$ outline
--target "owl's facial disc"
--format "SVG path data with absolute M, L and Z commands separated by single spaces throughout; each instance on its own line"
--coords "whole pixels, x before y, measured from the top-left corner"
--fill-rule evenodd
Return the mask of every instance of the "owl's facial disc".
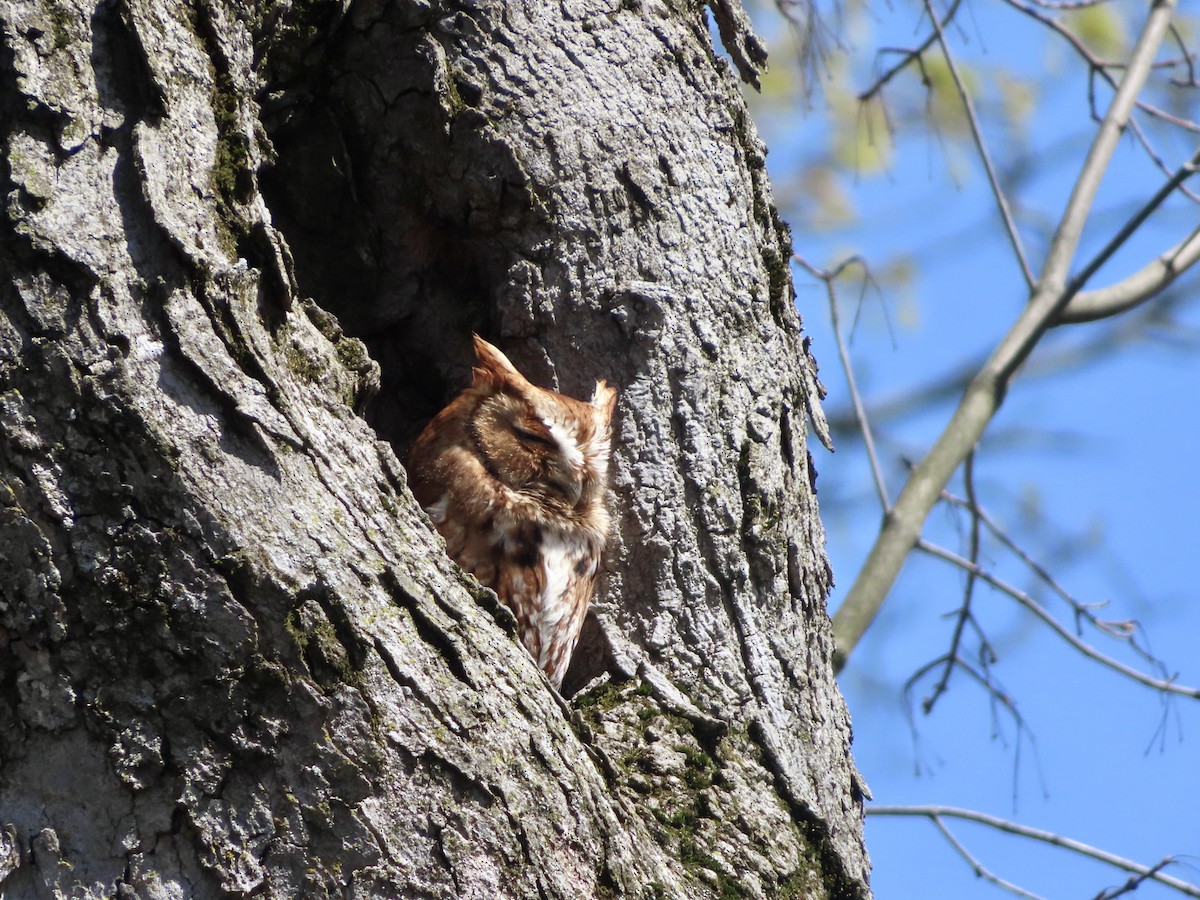
M 574 429 L 563 425 L 548 417 L 541 417 L 535 426 L 523 426 L 519 423 L 513 427 L 520 441 L 540 453 L 542 460 L 540 477 L 536 480 L 567 501 L 572 508 L 578 504 L 583 492 L 583 457 L 575 437 Z
M 471 423 L 472 433 L 493 475 L 514 490 L 539 495 L 545 500 L 563 504 L 572 509 L 578 505 L 585 492 L 585 472 L 584 455 L 577 439 L 577 426 L 563 422 L 540 404 L 537 397 L 517 396 L 506 392 L 496 394 L 484 400 Z
M 566 499 L 570 507 L 576 507 L 582 495 L 583 489 L 582 479 L 577 471 L 571 470 L 564 472 L 557 467 L 545 473 L 545 483 Z

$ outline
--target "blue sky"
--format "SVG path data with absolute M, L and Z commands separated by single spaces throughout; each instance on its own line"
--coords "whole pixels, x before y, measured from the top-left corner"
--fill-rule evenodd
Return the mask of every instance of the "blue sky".
M 974 608 L 1000 656 L 995 673 L 1028 727 L 1023 732 L 1003 713 L 994 716 L 984 693 L 959 674 L 930 717 L 913 708 L 915 739 L 901 689 L 910 674 L 947 649 L 964 577 L 941 562 L 916 556 L 909 561 L 883 613 L 840 679 L 854 718 L 856 758 L 879 803 L 965 806 L 1066 835 L 1148 865 L 1171 853 L 1183 859 L 1167 872 L 1200 884 L 1200 702 L 1179 696 L 1171 702 L 1084 659 L 1004 596 L 979 587 Z M 1083 601 L 1109 600 L 1106 616 L 1139 620 L 1154 651 L 1185 684 L 1200 685 L 1200 611 L 1195 584 L 1200 540 L 1200 482 L 1194 474 L 1200 439 L 1200 355 L 1160 341 L 1136 341 L 1108 349 L 1089 365 L 1048 377 L 1019 378 L 980 450 L 976 477 L 981 502 L 1025 549 L 1048 562 L 1068 590 Z M 818 95 L 808 112 L 771 100 L 756 107 L 770 168 L 799 253 L 818 265 L 831 265 L 848 252 L 859 252 L 881 269 L 898 254 L 913 259 L 913 280 L 868 294 L 854 329 L 852 351 L 867 405 L 922 384 L 991 349 L 1026 300 L 1019 271 L 1001 235 L 987 184 L 967 145 L 914 129 L 899 135 L 887 170 L 840 178 L 858 221 L 834 231 L 805 230 L 812 201 L 783 188 L 830 143 L 831 111 Z M 1013 67 L 1045 85 L 1026 131 L 1033 166 L 1023 227 L 1035 271 L 1041 264 L 1038 224 L 1060 209 L 1090 141 L 1086 81 L 1059 44 L 1000 3 L 974 2 L 956 42 L 982 83 L 999 68 Z M 925 819 L 869 819 L 867 837 L 879 899 L 1009 897 L 976 877 Z M 830 602 L 835 610 L 874 537 L 879 515 L 863 453 L 845 440 L 834 456 L 813 445 L 829 551 L 838 583 Z M 1054 849 L 964 823 L 949 823 L 955 833 L 992 872 L 1046 898 L 1091 898 L 1127 876 Z M 1134 144 L 1126 140 L 1106 180 L 1078 260 L 1084 261 L 1163 178 Z M 914 4 L 877 5 L 854 29 L 853 91 L 867 86 L 872 45 L 911 45 L 926 33 Z M 796 270 L 797 301 L 829 391 L 827 411 L 843 411 L 848 401 L 832 338 L 823 287 Z M 1200 215 L 1200 206 L 1180 204 L 1164 211 L 1101 274 L 1094 287 L 1120 278 L 1181 238 Z M 944 403 L 909 421 L 881 424 L 882 453 L 893 497 L 902 484 L 901 455 L 918 458 L 948 418 L 953 403 Z M 1053 332 L 1030 363 L 1089 341 L 1122 323 L 1114 321 Z M 965 522 L 937 508 L 924 536 L 963 553 Z M 1036 581 L 993 543 L 984 557 L 998 573 L 1027 589 Z M 1162 135 L 1159 146 L 1171 167 L 1189 157 L 1194 134 L 1179 140 Z M 1174 337 L 1200 332 L 1200 298 L 1180 308 Z M 992 120 L 988 136 L 999 165 L 1016 142 Z M 856 319 L 858 291 L 842 284 L 843 323 Z M 1138 898 L 1178 897 L 1176 892 L 1147 884 Z M 1095 637 L 1097 645 L 1131 664 L 1134 657 Z M 928 678 L 915 689 L 914 707 L 933 684 Z M 1045 603 L 1070 626 L 1065 605 Z

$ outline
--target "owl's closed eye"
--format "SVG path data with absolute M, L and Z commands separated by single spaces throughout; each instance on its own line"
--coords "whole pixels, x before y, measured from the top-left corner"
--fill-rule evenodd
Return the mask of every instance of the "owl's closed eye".
M 408 454 L 410 487 L 446 541 L 449 556 L 498 594 L 516 615 L 523 643 L 557 688 L 562 683 L 590 600 L 609 527 L 607 500 L 611 423 L 617 391 L 599 380 L 590 401 L 580 401 L 529 383 L 498 348 L 475 336 L 477 361 L 472 383 L 428 424 Z

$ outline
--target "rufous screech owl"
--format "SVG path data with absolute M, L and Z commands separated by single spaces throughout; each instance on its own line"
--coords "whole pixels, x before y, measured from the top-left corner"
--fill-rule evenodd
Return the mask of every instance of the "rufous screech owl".
M 495 346 L 476 336 L 474 342 L 477 360 L 472 383 L 427 425 L 408 454 L 408 472 L 412 491 L 446 541 L 448 555 L 498 595 L 516 616 L 523 644 L 557 689 L 562 684 L 589 604 L 609 528 L 608 465 L 616 390 L 599 380 L 589 403 L 532 385 Z

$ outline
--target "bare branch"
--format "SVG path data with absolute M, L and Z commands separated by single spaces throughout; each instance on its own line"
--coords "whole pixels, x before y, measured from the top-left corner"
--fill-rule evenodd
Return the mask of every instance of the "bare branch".
M 831 12 L 837 24 L 831 28 L 822 10 L 818 8 L 815 0 L 775 0 L 775 7 L 789 25 L 796 42 L 800 69 L 803 75 L 805 96 L 810 98 L 813 89 L 820 87 L 821 74 L 828 72 L 828 61 L 833 48 L 844 49 L 841 38 L 843 12 L 839 0 L 834 0 Z
M 859 94 L 857 98 L 860 102 L 866 102 L 874 98 L 897 75 L 922 56 L 937 40 L 940 29 L 952 21 L 962 1 L 954 0 L 945 14 L 937 31 L 932 32 L 918 47 L 910 49 L 886 47 L 879 50 L 877 57 L 886 54 L 901 54 L 901 60 L 876 79 L 869 88 Z M 936 16 L 930 11 L 931 21 L 937 22 Z
M 1177 170 L 1167 182 L 1155 194 L 1109 241 L 1105 246 L 1072 280 L 1067 292 L 1071 299 L 1063 313 L 1073 305 L 1080 289 L 1153 213 L 1185 180 L 1195 173 L 1197 165 L 1200 161 L 1200 148 L 1191 159 Z M 1094 300 L 1090 306 L 1091 312 L 1099 312 Z M 1056 321 L 1061 321 L 1061 311 Z
M 1071 11 L 1105 4 L 1109 0 L 1031 0 L 1035 5 L 1042 8 L 1056 10 L 1067 10 Z
M 889 805 L 867 806 L 866 812 L 868 816 L 923 817 L 938 822 L 944 818 L 953 818 L 978 823 L 1000 831 L 1058 847 L 1169 887 L 1186 896 L 1200 898 L 1200 887 L 1165 874 L 1161 870 L 1167 862 L 1175 862 L 1171 857 L 1152 866 L 1146 866 L 1061 835 L 1023 825 L 973 810 L 935 805 L 911 806 Z
M 950 645 L 941 677 L 935 685 L 931 694 L 924 702 L 925 713 L 931 711 L 939 698 L 947 689 L 959 653 L 964 629 L 968 620 L 972 618 L 971 608 L 977 577 L 974 572 L 969 571 L 964 589 L 963 603 L 955 614 L 957 618 Z M 980 538 L 980 514 L 975 499 L 974 474 L 974 451 L 967 456 L 964 469 L 964 479 L 968 500 L 968 511 L 971 516 L 971 526 L 969 548 L 969 558 L 974 565 L 979 566 Z
M 1055 324 L 1076 324 L 1112 317 L 1154 298 L 1200 259 L 1200 225 L 1186 239 L 1152 261 L 1137 272 L 1108 287 L 1077 294 L 1059 316 Z
M 1065 287 L 1069 268 L 1093 202 L 1121 135 L 1129 123 L 1133 109 L 1169 26 L 1176 0 L 1158 0 L 1153 5 L 1146 24 L 1133 51 L 1126 76 L 1120 85 L 1088 154 L 1050 247 L 1040 278 L 1039 293 L 1045 298 L 1042 302 L 1056 313 L 1070 297 L 1053 296 Z
M 907 556 L 918 541 L 927 516 L 956 469 L 978 441 L 999 408 L 1015 372 L 1072 297 L 1067 291 L 1067 274 L 1085 222 L 1101 180 L 1151 68 L 1156 53 L 1165 36 L 1176 0 L 1155 0 L 1133 52 L 1126 75 L 1093 142 L 1050 247 L 1037 289 L 1019 318 L 972 381 L 942 434 L 907 482 L 833 621 L 835 667 L 839 669 L 880 610 Z
M 1200 336 L 1188 334 L 1183 324 L 1169 317 L 1173 308 L 1193 299 L 1191 295 L 1175 294 L 1162 297 L 1160 303 L 1152 307 L 1143 306 L 1138 313 L 1094 334 L 1085 341 L 1043 352 L 1025 366 L 1021 374 L 1025 382 L 1069 370 L 1074 371 L 1093 361 L 1109 359 L 1123 347 L 1152 333 L 1154 329 L 1165 329 L 1165 336 L 1170 338 L 1171 345 L 1190 352 L 1200 349 Z M 952 369 L 931 377 L 926 383 L 904 394 L 888 397 L 868 405 L 867 415 L 875 423 L 894 421 L 935 404 L 947 401 L 962 393 L 985 361 L 981 356 L 958 364 Z M 844 434 L 852 430 L 854 421 L 852 413 L 836 409 L 828 415 L 831 428 Z M 1088 296 L 1089 291 L 1076 296 Z
M 976 876 L 985 880 L 1010 893 L 1028 900 L 1044 900 L 1040 896 L 1029 892 L 1010 882 L 1001 878 L 982 865 L 953 834 L 943 822 L 941 817 L 932 817 L 932 821 L 947 841 L 971 867 Z
M 1166 857 L 1157 863 L 1146 873 L 1133 875 L 1121 885 L 1114 888 L 1101 891 L 1093 900 L 1112 900 L 1125 894 L 1134 892 L 1146 881 L 1152 878 L 1153 874 L 1158 872 L 1174 861 L 1173 857 Z
M 792 255 L 796 263 L 825 284 L 830 307 L 831 323 L 839 356 L 845 375 L 858 427 L 863 439 L 880 503 L 885 512 L 890 509 L 891 504 L 876 452 L 871 429 L 857 386 L 849 354 L 841 332 L 839 306 L 834 281 L 851 265 L 859 265 L 864 270 L 864 290 L 870 275 L 864 261 L 856 256 L 846 259 L 831 271 L 818 269 L 797 255 Z
M 960 97 L 979 157 L 983 165 L 1009 240 L 1017 259 L 1027 286 L 1032 291 L 1035 285 L 1035 278 L 1029 264 L 1006 197 L 1000 185 L 986 144 L 983 138 L 973 101 L 959 74 L 942 28 L 932 7 L 931 0 L 925 0 L 925 8 L 928 13 L 949 72 Z
M 1094 78 L 1099 74 L 1115 92 L 1119 85 L 1108 69 L 1124 67 L 1114 64 L 1106 63 L 1096 58 L 1081 39 L 1056 19 L 1045 15 L 1020 0 L 1004 0 L 1011 6 L 1061 35 L 1089 65 L 1089 101 L 1094 109 Z M 1174 116 L 1159 108 L 1139 101 L 1137 107 L 1149 115 L 1191 132 L 1200 132 L 1200 124 Z M 1165 174 L 1170 174 L 1166 165 L 1137 121 L 1131 118 L 1128 126 L 1154 164 Z M 1192 200 L 1200 203 L 1200 196 L 1181 186 L 1180 191 Z M 1175 61 L 1185 63 L 1191 73 L 1191 60 L 1185 49 L 1182 60 Z
M 917 670 L 905 683 L 903 693 L 906 700 L 906 708 L 912 709 L 911 697 L 913 690 L 924 675 L 941 665 L 948 663 L 961 670 L 986 691 L 993 706 L 998 705 L 1011 715 L 1014 723 L 1019 732 L 1024 732 L 1032 737 L 1032 732 L 1017 708 L 1016 704 L 1011 695 L 1001 688 L 988 671 L 980 671 L 960 656 L 953 656 L 946 654 L 926 664 Z M 921 704 L 923 713 L 928 715 L 932 708 L 930 698 L 925 698 Z M 915 728 L 915 724 L 910 717 L 910 726 Z
M 1036 599 L 965 558 L 930 542 L 919 540 L 916 549 L 957 566 L 966 571 L 972 571 L 981 579 L 1015 600 L 1045 623 L 1051 630 L 1083 655 L 1137 682 L 1161 692 L 1200 699 L 1200 689 L 1176 684 L 1172 678 L 1155 678 L 1129 666 L 1103 653 L 1075 636 L 1052 616 Z
M 1061 35 L 1088 64 L 1093 73 L 1101 76 L 1113 90 L 1117 89 L 1118 83 L 1108 70 L 1125 68 L 1120 64 L 1102 61 L 1095 56 L 1077 35 L 1055 18 L 1044 15 L 1019 0 L 1004 0 L 1011 6 Z M 1153 105 L 1138 101 L 1137 108 L 1154 117 L 1192 132 L 1200 132 L 1200 124 L 1179 118 Z M 1154 64 L 1155 69 L 1162 66 L 1172 67 L 1180 63 L 1190 66 L 1191 55 L 1184 48 L 1181 59 L 1168 61 L 1161 64 Z M 1045 7 L 1046 3 L 1039 3 L 1035 1 L 1035 5 Z
M 1154 297 L 1200 258 L 1200 228 L 1196 228 L 1185 240 L 1132 275 L 1107 289 L 1075 295 L 1059 315 L 1056 324 L 1090 321 L 1117 314 Z M 1200 162 L 1200 148 L 1191 159 L 1180 168 L 1075 278 L 1073 285 L 1081 287 L 1185 180 L 1195 173 Z
M 985 525 L 993 536 L 998 540 L 1056 594 L 1071 607 L 1077 624 L 1081 619 L 1113 639 L 1124 641 L 1143 659 L 1156 667 L 1166 676 L 1166 665 L 1138 642 L 1138 635 L 1143 632 L 1136 620 L 1102 620 L 1096 615 L 1095 610 L 1105 607 L 1107 602 L 1083 603 L 1070 594 L 1062 584 L 1040 563 L 1027 554 L 970 496 L 965 500 L 945 491 L 944 496 L 949 504 L 971 511 L 976 521 Z
M 1187 69 L 1187 78 L 1182 80 L 1172 78 L 1171 83 L 1178 87 L 1198 87 L 1194 63 L 1194 55 L 1188 49 L 1178 29 L 1172 24 L 1171 35 L 1179 49 L 1182 60 Z

